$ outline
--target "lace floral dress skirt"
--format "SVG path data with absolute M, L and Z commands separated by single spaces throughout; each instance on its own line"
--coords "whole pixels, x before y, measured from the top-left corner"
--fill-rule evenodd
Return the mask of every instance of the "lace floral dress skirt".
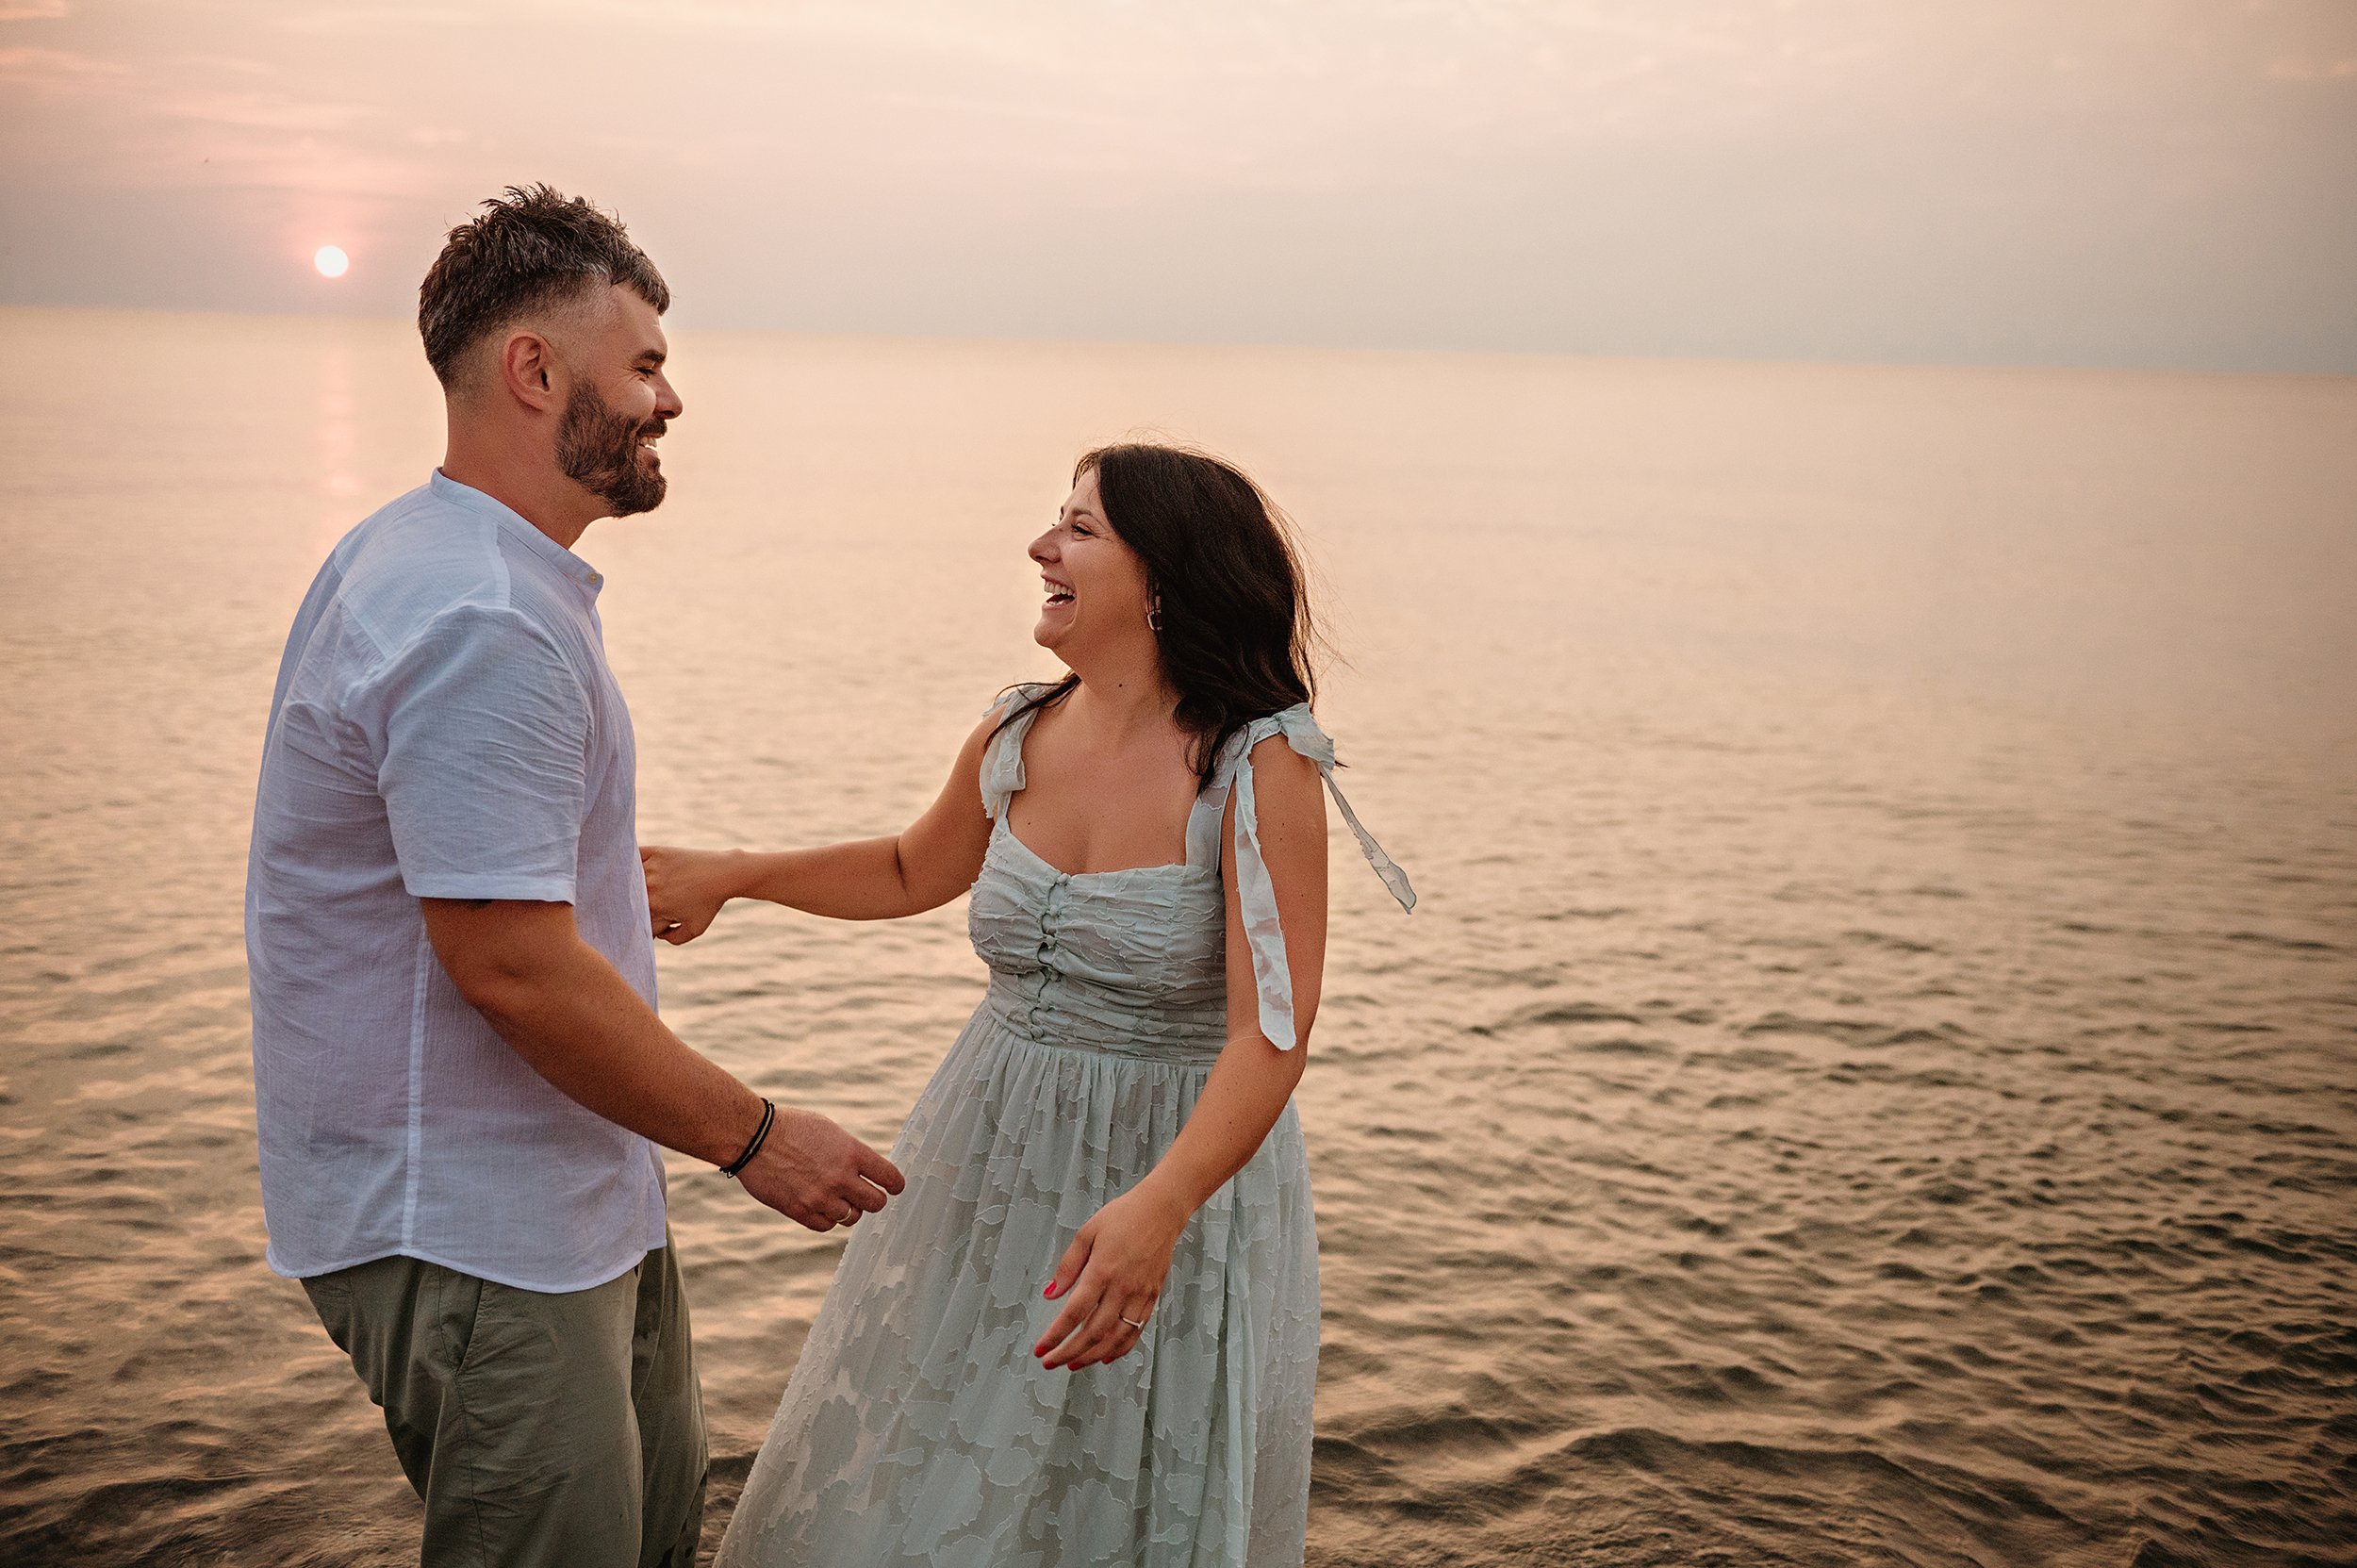
M 1316 1246 L 1302 1131 L 1290 1105 L 1246 1166 L 1192 1217 L 1139 1347 L 1114 1362 L 1076 1372 L 1043 1370 L 1030 1348 L 1063 1306 L 1041 1295 L 1079 1227 L 1152 1170 L 1184 1124 L 1227 1038 L 1220 823 L 1230 788 L 1238 794 L 1239 874 L 1248 924 L 1267 876 L 1249 845 L 1250 744 L 1276 734 L 1329 768 L 1331 748 L 1302 707 L 1262 721 L 1238 737 L 1191 817 L 1185 864 L 1075 877 L 1040 861 L 1006 825 L 1006 803 L 1020 787 L 1024 718 L 1001 734 L 984 761 L 983 795 L 996 825 L 970 902 L 970 934 L 992 973 L 989 991 L 912 1112 L 891 1153 L 909 1180 L 904 1194 L 856 1227 L 719 1548 L 720 1568 L 907 1566 L 958 1568 L 1298 1564 L 1303 1560 L 1319 1317 Z M 1273 976 L 1258 929 L 1251 930 L 1265 1032 L 1292 1045 L 1290 997 L 1278 937 Z

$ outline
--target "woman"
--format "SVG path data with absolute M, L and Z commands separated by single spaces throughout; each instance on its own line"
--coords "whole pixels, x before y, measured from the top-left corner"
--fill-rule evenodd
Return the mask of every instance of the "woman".
M 993 974 L 989 992 L 912 1113 L 893 1151 L 909 1189 L 853 1235 L 720 1547 L 721 1565 L 1294 1564 L 1303 1558 L 1318 1325 L 1315 1242 L 1301 1131 L 1290 1103 L 1317 1005 L 1327 914 L 1324 800 L 1333 751 L 1310 715 L 1309 624 L 1298 566 L 1272 508 L 1244 474 L 1198 453 L 1126 444 L 1086 454 L 1055 525 L 1030 547 L 1047 589 L 1034 636 L 1070 668 L 1063 682 L 1007 693 L 965 741 L 938 801 L 898 836 L 781 854 L 646 850 L 657 933 L 677 943 L 698 936 L 728 899 L 749 896 L 846 919 L 914 915 L 972 889 L 969 931 Z M 1409 885 L 1352 819 L 1364 850 L 1405 906 Z

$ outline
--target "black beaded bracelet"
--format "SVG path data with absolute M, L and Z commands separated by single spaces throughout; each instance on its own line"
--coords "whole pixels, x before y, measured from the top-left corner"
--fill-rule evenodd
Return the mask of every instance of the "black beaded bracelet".
M 733 1162 L 720 1168 L 721 1176 L 733 1178 L 757 1155 L 771 1129 L 775 1116 L 775 1104 L 765 1097 L 763 1115 L 758 1127 L 742 1151 Z

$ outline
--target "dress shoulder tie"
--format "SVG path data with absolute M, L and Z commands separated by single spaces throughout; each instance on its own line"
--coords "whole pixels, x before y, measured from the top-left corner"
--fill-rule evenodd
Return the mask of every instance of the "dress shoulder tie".
M 1317 767 L 1327 789 L 1371 867 L 1404 910 L 1412 911 L 1417 899 L 1409 880 L 1363 826 L 1335 782 L 1335 749 L 1306 704 L 1299 704 L 1248 724 L 1232 741 L 1219 769 L 1230 782 L 1235 801 L 1235 841 L 1239 903 L 1255 975 L 1261 1032 L 1279 1050 L 1296 1046 L 1293 986 L 1274 886 L 1261 851 L 1249 751 L 1263 739 L 1281 734 L 1289 747 Z
M 985 815 L 995 821 L 1003 817 L 1014 796 L 1026 786 L 1022 743 L 1039 710 L 1031 708 L 989 738 L 980 767 L 980 787 Z M 1000 718 L 1016 706 L 1045 693 L 1049 688 L 1038 683 L 1026 683 L 1013 687 L 993 701 L 984 711 L 984 718 Z

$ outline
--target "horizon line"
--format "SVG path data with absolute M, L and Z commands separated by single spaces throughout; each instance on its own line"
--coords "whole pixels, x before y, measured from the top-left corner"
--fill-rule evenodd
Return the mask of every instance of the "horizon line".
M 1742 367 L 1970 371 L 2318 382 L 2357 381 L 2357 362 L 2344 369 L 2316 370 L 2241 366 L 2229 368 L 2111 360 L 2049 360 L 2006 356 L 1961 360 L 1926 356 L 1880 357 L 1831 352 L 1821 354 L 1716 353 L 1547 347 L 1509 348 L 1239 338 L 1096 338 L 974 332 L 909 332 L 737 325 L 696 322 L 667 321 L 674 331 L 849 342 L 969 344 L 974 346 L 1186 350 L 1204 352 L 1267 352 L 1385 356 L 1578 360 L 1607 363 Z M 407 315 L 351 310 L 299 309 L 265 311 L 229 306 L 49 303 L 0 300 L 0 310 L 58 314 L 226 318 L 278 322 L 344 322 L 415 326 Z

